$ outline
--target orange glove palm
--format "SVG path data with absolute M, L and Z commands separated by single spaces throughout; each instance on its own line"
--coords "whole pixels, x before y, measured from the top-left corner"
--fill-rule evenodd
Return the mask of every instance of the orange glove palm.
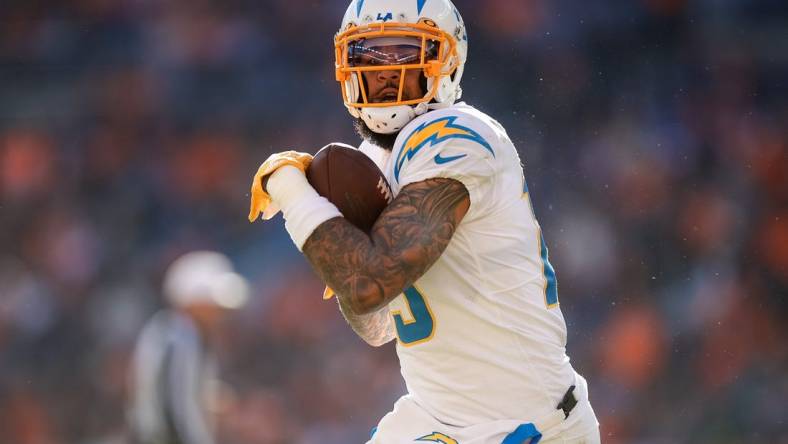
M 263 179 L 285 165 L 291 165 L 305 172 L 314 157 L 310 154 L 293 151 L 286 151 L 271 155 L 266 161 L 262 163 L 254 177 L 251 187 L 251 195 L 250 210 L 248 218 L 250 222 L 254 222 L 262 212 L 263 221 L 270 219 L 280 210 L 276 206 L 272 204 L 271 197 L 263 188 Z

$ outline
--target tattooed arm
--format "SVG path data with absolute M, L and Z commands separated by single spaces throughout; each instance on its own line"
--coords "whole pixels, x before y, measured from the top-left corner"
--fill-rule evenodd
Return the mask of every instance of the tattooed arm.
M 435 178 L 411 184 L 402 189 L 394 201 L 385 209 L 374 226 L 369 236 L 342 218 L 330 219 L 319 226 L 304 244 L 303 252 L 325 283 L 335 291 L 344 315 L 355 331 L 363 338 L 374 345 L 380 340 L 384 343 L 393 338 L 393 328 L 385 306 L 425 273 L 444 251 L 457 227 L 470 206 L 469 194 L 462 183 L 453 179 Z
M 395 335 L 394 326 L 388 308 L 384 306 L 378 310 L 369 314 L 356 314 L 348 305 L 348 298 L 342 297 L 338 295 L 337 298 L 341 312 L 348 323 L 357 335 L 370 345 L 377 347 L 385 344 L 394 339 Z

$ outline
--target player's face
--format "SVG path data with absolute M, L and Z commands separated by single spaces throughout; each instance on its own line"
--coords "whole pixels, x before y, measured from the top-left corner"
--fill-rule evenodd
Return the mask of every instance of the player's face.
M 400 78 L 403 73 L 399 70 L 388 70 L 386 71 L 376 71 L 363 73 L 368 89 L 368 95 L 370 102 L 375 103 L 396 102 L 398 97 L 400 84 Z M 420 73 L 413 70 L 408 70 L 405 74 L 403 85 L 402 99 L 403 101 L 415 99 L 422 97 L 425 93 L 422 89 L 420 79 Z
M 350 47 L 350 65 L 357 67 L 377 67 L 390 66 L 394 68 L 390 70 L 363 71 L 368 100 L 372 103 L 396 102 L 398 100 L 400 85 L 402 85 L 402 101 L 417 99 L 423 97 L 426 92 L 423 87 L 421 69 L 404 69 L 404 81 L 402 80 L 403 70 L 399 66 L 419 64 L 421 60 L 421 41 L 417 39 L 399 38 L 401 39 L 372 39 L 359 41 Z M 437 48 L 431 44 L 425 54 L 427 60 L 434 58 Z

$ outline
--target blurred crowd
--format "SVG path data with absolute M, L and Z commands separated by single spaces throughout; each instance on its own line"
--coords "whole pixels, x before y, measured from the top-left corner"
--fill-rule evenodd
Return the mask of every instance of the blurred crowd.
M 0 5 L 0 444 L 124 444 L 128 365 L 136 336 L 147 318 L 162 306 L 161 273 L 177 255 L 197 248 L 224 251 L 252 285 L 251 301 L 223 328 L 218 351 L 225 387 L 219 414 L 220 442 L 228 444 L 359 443 L 405 390 L 393 347 L 369 348 L 345 325 L 334 302 L 321 301 L 322 285 L 290 241 L 280 220 L 252 225 L 246 220 L 250 180 L 260 162 L 273 152 L 291 148 L 311 152 L 332 141 L 359 144 L 334 79 L 332 38 L 347 6 L 344 1 L 268 0 L 4 0 Z M 469 28 L 470 52 L 464 80 L 464 100 L 499 119 L 517 145 L 558 278 L 560 303 L 569 328 L 568 352 L 576 369 L 587 377 L 605 443 L 788 443 L 788 349 L 785 345 L 788 282 L 788 6 L 783 0 L 484 0 L 455 0 Z

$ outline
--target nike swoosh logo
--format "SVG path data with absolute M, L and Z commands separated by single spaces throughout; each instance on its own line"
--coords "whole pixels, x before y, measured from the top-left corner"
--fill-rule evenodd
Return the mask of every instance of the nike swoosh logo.
M 462 154 L 456 156 L 442 157 L 439 152 L 434 158 L 435 163 L 440 164 L 444 164 L 466 157 L 466 154 Z

